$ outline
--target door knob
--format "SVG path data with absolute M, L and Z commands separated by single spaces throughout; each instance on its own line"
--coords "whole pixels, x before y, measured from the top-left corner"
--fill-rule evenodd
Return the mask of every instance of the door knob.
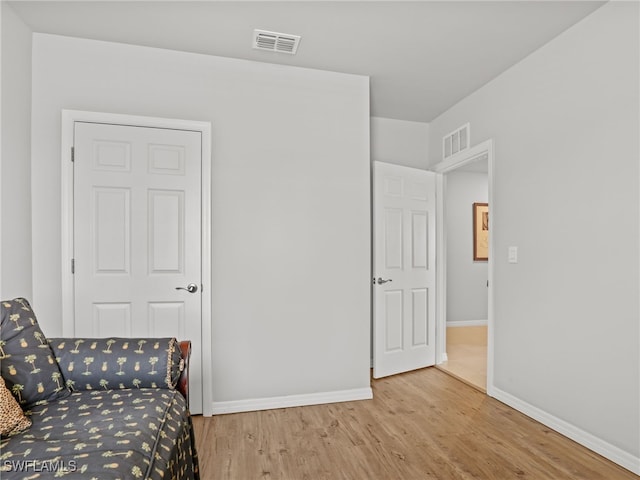
M 186 288 L 184 287 L 175 287 L 176 290 L 185 290 L 189 292 L 189 293 L 193 293 L 197 292 L 198 288 L 198 286 L 194 283 L 189 283 Z
M 378 277 L 377 279 L 377 283 L 379 284 L 383 284 L 388 282 L 392 282 L 392 279 L 383 279 L 382 277 Z

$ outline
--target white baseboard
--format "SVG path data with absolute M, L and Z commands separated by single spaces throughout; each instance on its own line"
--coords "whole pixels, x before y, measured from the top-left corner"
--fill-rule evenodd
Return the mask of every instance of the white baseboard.
M 487 326 L 489 321 L 485 319 L 483 320 L 475 320 L 453 321 L 447 321 L 445 325 L 448 327 L 458 327 L 481 326 Z
M 332 403 L 373 399 L 372 388 L 366 388 L 308 394 L 282 396 L 278 397 L 272 397 L 231 401 L 213 402 L 213 414 L 224 414 L 264 410 L 290 407 L 314 405 Z
M 640 458 L 633 455 L 585 431 L 530 404 L 508 393 L 494 387 L 488 390 L 489 395 L 560 433 L 628 470 L 640 476 Z

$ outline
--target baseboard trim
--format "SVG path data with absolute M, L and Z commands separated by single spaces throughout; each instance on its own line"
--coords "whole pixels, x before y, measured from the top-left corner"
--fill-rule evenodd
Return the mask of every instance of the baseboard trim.
M 633 455 L 583 430 L 532 405 L 516 397 L 493 386 L 489 391 L 489 395 L 569 438 L 639 476 L 640 474 L 640 458 Z
M 213 401 L 213 415 L 274 409 L 281 408 L 313 405 L 373 399 L 373 395 L 372 388 L 366 388 L 308 394 L 282 396 L 219 402 Z
M 459 327 L 480 326 L 488 326 L 488 320 L 484 319 L 485 320 L 480 320 L 475 320 L 453 321 L 447 321 L 445 325 L 448 327 Z

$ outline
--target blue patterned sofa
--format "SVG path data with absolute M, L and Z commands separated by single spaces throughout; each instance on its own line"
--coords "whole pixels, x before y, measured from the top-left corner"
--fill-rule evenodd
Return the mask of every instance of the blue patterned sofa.
M 2 479 L 44 479 L 51 478 L 102 479 L 199 479 L 198 463 L 191 419 L 188 408 L 188 378 L 189 342 L 177 342 L 175 338 L 45 338 L 28 303 L 24 298 L 1 302 L 2 316 L 0 327 L 0 367 L 5 391 L 1 398 L 2 439 L 0 445 L 0 475 Z M 10 411 L 21 417 L 15 424 L 4 425 Z

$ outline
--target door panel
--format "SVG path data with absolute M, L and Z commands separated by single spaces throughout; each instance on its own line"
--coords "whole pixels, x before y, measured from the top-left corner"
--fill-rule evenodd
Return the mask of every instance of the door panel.
M 92 219 L 95 234 L 93 250 L 95 269 L 95 274 L 119 274 L 128 275 L 130 271 L 131 222 L 130 189 L 126 188 L 113 188 L 95 187 L 92 192 L 92 208 L 93 212 Z
M 90 337 L 125 336 L 174 336 L 179 339 L 190 339 L 193 343 L 190 376 L 191 412 L 202 412 L 201 347 L 201 294 L 175 289 L 191 283 L 201 286 L 201 132 L 82 122 L 74 124 L 74 259 L 75 335 Z
M 427 241 L 428 237 L 428 216 L 427 212 L 412 212 L 412 242 L 411 246 L 412 258 L 412 267 L 416 269 L 428 269 L 428 255 L 427 257 L 428 243 Z
M 403 235 L 404 231 L 403 226 L 403 213 L 401 209 L 389 208 L 385 208 L 385 216 L 384 233 L 385 237 L 384 248 L 384 264 L 388 270 L 399 269 L 403 269 L 403 243 L 404 245 Z
M 412 329 L 413 337 L 412 346 L 416 347 L 421 346 L 428 346 L 428 289 L 412 289 Z
M 103 303 L 93 302 L 93 315 L 91 320 L 93 325 L 93 337 L 115 336 L 126 337 L 131 336 L 132 327 L 131 322 L 131 303 Z
M 400 290 L 384 291 L 384 305 L 385 307 L 384 318 L 386 325 L 386 346 L 385 353 L 403 350 L 403 342 L 404 338 L 403 331 L 403 292 Z
M 150 190 L 148 202 L 149 240 L 148 250 L 150 274 L 181 274 L 184 270 L 184 261 L 185 253 L 184 248 L 185 226 L 184 195 L 183 191 Z
M 149 302 L 149 329 L 151 336 L 159 337 L 172 336 L 179 338 L 187 338 L 185 331 L 185 306 L 183 302 Z M 178 327 L 176 330 L 176 324 Z
M 378 162 L 374 162 L 374 297 L 374 377 L 378 378 L 435 364 L 435 268 L 435 173 Z M 378 278 L 389 281 L 379 284 Z

